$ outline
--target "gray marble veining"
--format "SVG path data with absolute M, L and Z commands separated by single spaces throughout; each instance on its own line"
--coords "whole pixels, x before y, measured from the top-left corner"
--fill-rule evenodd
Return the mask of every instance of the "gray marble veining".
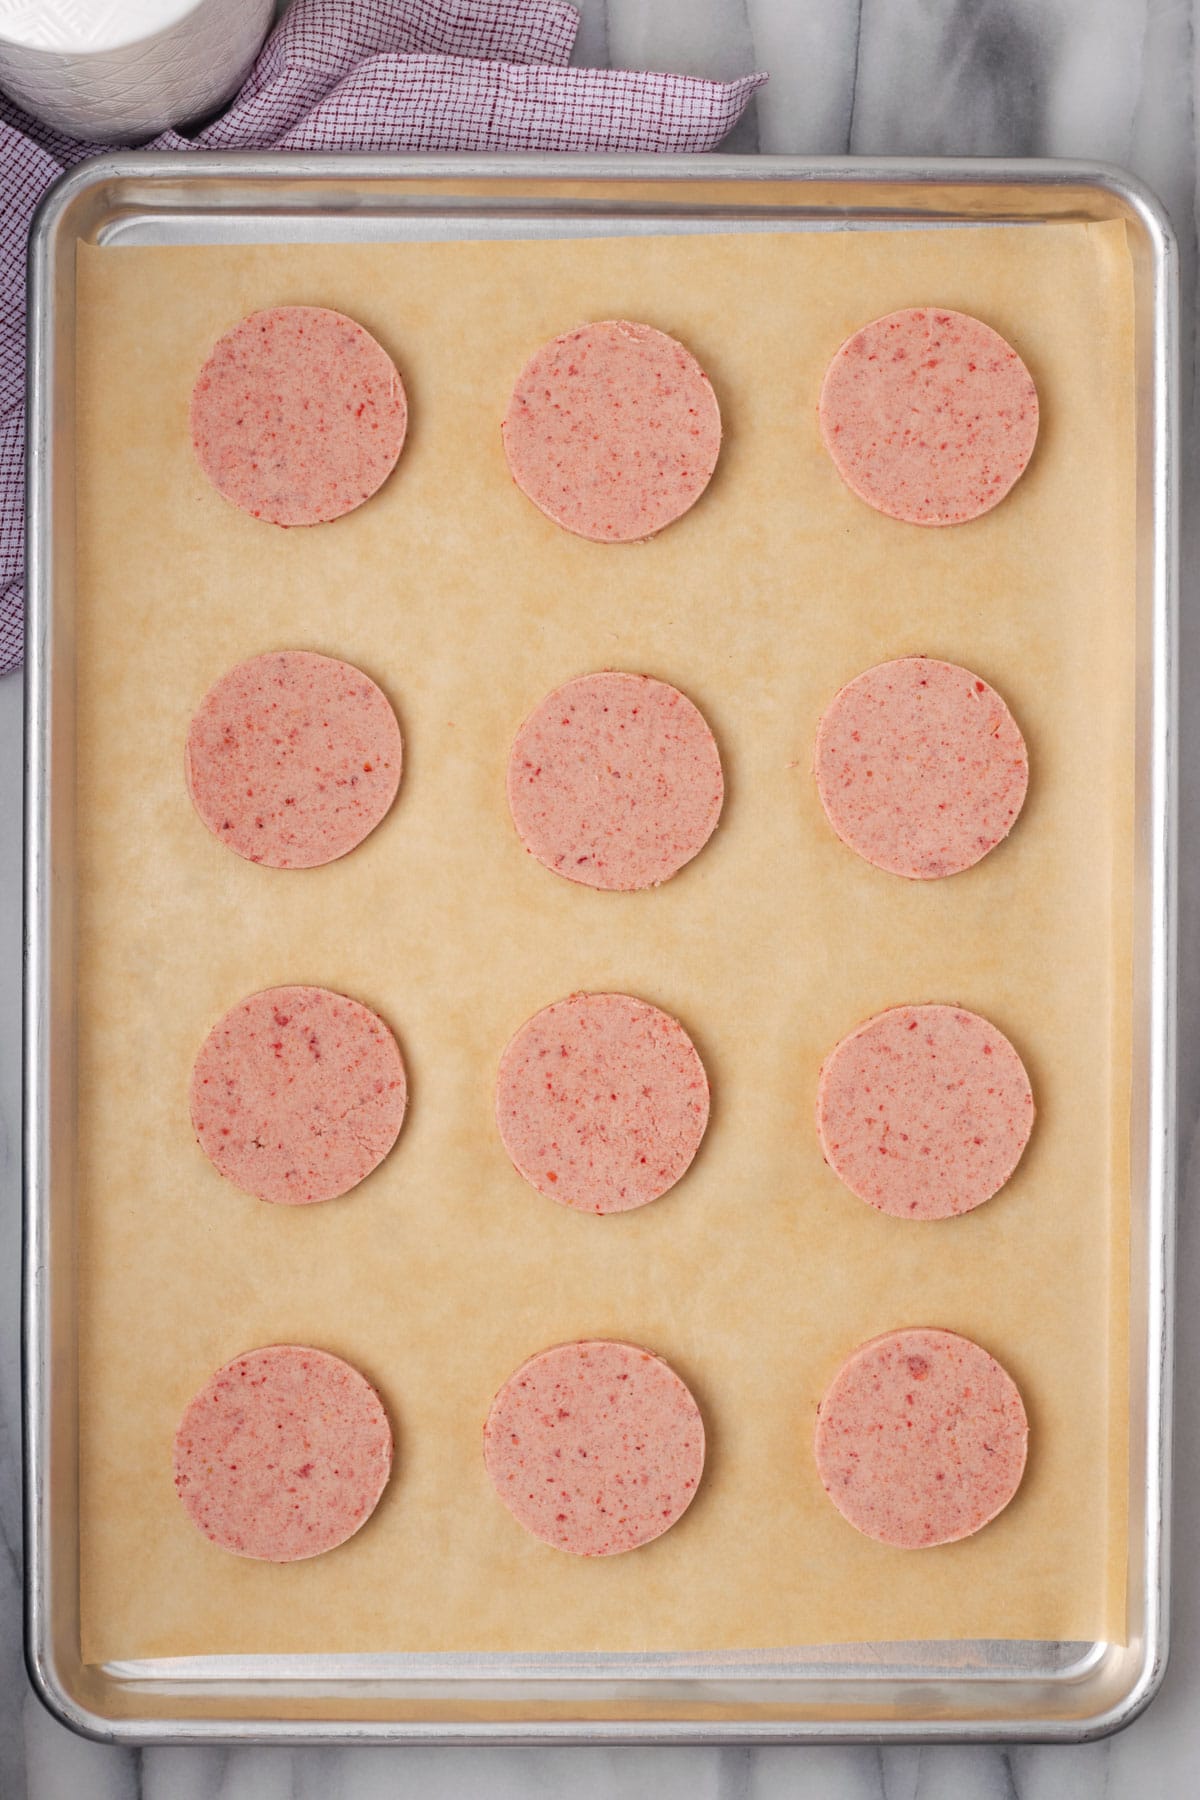
M 42 1712 L 23 1679 L 19 1637 L 18 1315 L 20 678 L 0 682 L 0 1325 L 0 1798 L 6 1800 L 439 1800 L 646 1800 L 948 1800 L 1195 1800 L 1200 1792 L 1200 1563 L 1192 1549 L 1193 1522 L 1200 1499 L 1200 1392 L 1186 1373 L 1200 1364 L 1200 1249 L 1194 1212 L 1200 1193 L 1200 1053 L 1200 706 L 1200 635 L 1191 588 L 1200 500 L 1193 401 L 1195 355 L 1197 0 L 652 0 L 585 0 L 576 61 L 728 75 L 763 67 L 772 78 L 728 147 L 742 152 L 1058 155 L 1114 161 L 1140 174 L 1165 200 L 1179 235 L 1184 273 L 1185 530 L 1182 909 L 1181 914 L 1181 1238 L 1174 1652 L 1164 1692 L 1148 1715 L 1115 1740 L 1083 1747 L 736 1750 L 155 1751 L 137 1754 L 78 1741 Z

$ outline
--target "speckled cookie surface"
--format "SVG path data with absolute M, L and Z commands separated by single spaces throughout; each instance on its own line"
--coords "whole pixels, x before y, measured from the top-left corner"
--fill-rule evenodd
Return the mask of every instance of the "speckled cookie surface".
M 484 1426 L 484 1463 L 498 1495 L 524 1528 L 544 1542 L 579 1556 L 601 1557 L 633 1550 L 660 1536 L 678 1520 L 695 1496 L 704 1465 L 705 1439 L 701 1414 L 687 1386 L 661 1358 L 629 1343 L 593 1340 L 556 1346 L 529 1359 L 508 1380 L 495 1397 Z
M 501 1136 L 515 1167 L 540 1192 L 571 1208 L 596 1214 L 624 1212 L 652 1202 L 675 1184 L 690 1166 L 707 1126 L 710 1092 L 701 1059 L 682 1025 L 660 1009 L 626 994 L 576 995 L 540 1010 L 512 1037 L 502 1056 L 496 1085 L 496 1117 Z
M 987 324 L 967 314 L 940 308 L 911 308 L 892 313 L 863 326 L 840 347 L 827 369 L 820 396 L 819 419 L 823 440 L 843 480 L 861 499 L 892 518 L 925 526 L 959 525 L 987 513 L 1007 495 L 1031 459 L 1038 431 L 1039 407 L 1035 384 L 1016 350 Z
M 235 325 L 218 340 L 196 379 L 190 411 L 193 448 L 204 474 L 228 501 L 255 517 L 283 527 L 328 522 L 358 507 L 380 488 L 399 458 L 407 430 L 407 402 L 401 378 L 387 353 L 361 325 L 332 309 L 288 305 L 256 312 Z
M 988 683 L 965 668 L 932 658 L 913 656 L 877 665 L 851 681 L 834 698 L 820 720 L 814 751 L 814 770 L 819 796 L 829 822 L 841 840 L 875 866 L 912 880 L 936 879 L 971 868 L 1008 835 L 1021 812 L 1029 780 L 1028 754 L 1022 734 L 1004 700 Z
M 245 1192 L 264 1200 L 295 1206 L 323 1201 L 348 1193 L 380 1163 L 394 1144 L 405 1115 L 407 1092 L 405 1068 L 395 1038 L 381 1019 L 361 1003 L 323 988 L 294 986 L 265 990 L 235 1005 L 213 1027 L 195 1059 L 190 1084 L 190 1115 L 199 1144 L 220 1173 Z
M 867 1021 L 840 1041 L 823 1063 L 818 1086 L 817 1123 L 824 1158 L 853 1193 L 878 1210 L 903 1219 L 931 1221 L 958 1216 L 983 1204 L 1009 1180 L 1028 1142 L 1036 1115 L 1031 1084 L 1019 1055 L 1004 1034 L 979 1014 L 945 1004 L 894 1008 Z
M 712 386 L 691 353 L 673 338 L 649 326 L 625 321 L 606 321 L 582 326 L 555 338 L 534 353 L 516 383 L 502 426 L 504 449 L 514 481 L 542 512 L 571 533 L 599 542 L 626 542 L 649 538 L 694 505 L 711 478 L 721 445 L 721 419 Z
M 973 1534 L 994 1519 L 1016 1495 L 1025 1467 L 1029 1426 L 1021 1396 L 1011 1377 L 987 1351 L 967 1338 L 939 1329 L 906 1329 L 885 1334 L 857 1348 L 835 1376 L 820 1403 L 814 1450 L 822 1484 L 833 1503 L 854 1528 L 882 1543 L 905 1550 L 950 1543 Z
M 377 1505 L 391 1472 L 392 1432 L 378 1393 L 354 1367 L 323 1351 L 298 1345 L 273 1345 L 245 1353 L 218 1370 L 186 1407 L 174 1441 L 174 1480 L 177 1493 L 196 1528 L 219 1547 L 240 1556 L 280 1563 L 316 1556 L 343 1543 L 363 1525 Z
M 396 717 L 384 694 L 365 674 L 346 662 L 304 651 L 278 651 L 258 656 L 237 665 L 211 687 L 193 717 L 186 742 L 185 771 L 190 796 L 202 820 L 219 840 L 247 860 L 276 868 L 309 868 L 335 860 L 356 847 L 386 815 L 397 793 L 402 767 L 402 740 Z
M 596 888 L 627 891 L 661 885 L 701 851 L 717 826 L 725 794 L 721 760 L 713 734 L 698 708 L 674 686 L 644 675 L 608 671 L 576 678 L 550 693 L 521 724 L 510 753 L 506 785 L 510 810 L 521 844 L 544 866 L 571 881 Z

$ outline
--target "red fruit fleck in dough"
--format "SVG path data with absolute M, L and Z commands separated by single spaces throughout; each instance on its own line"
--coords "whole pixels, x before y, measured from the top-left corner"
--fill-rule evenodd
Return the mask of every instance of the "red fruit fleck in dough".
M 820 1479 L 835 1507 L 858 1531 L 886 1545 L 908 1550 L 955 1542 L 983 1528 L 1009 1504 L 1020 1484 L 1026 1463 L 1028 1424 L 1020 1393 L 1003 1367 L 975 1342 L 946 1330 L 920 1328 L 891 1331 L 860 1346 L 836 1374 L 819 1406 L 814 1449 Z
M 213 1027 L 196 1057 L 190 1084 L 190 1114 L 199 1144 L 220 1173 L 250 1195 L 281 1204 L 310 1204 L 343 1195 L 359 1183 L 383 1160 L 397 1138 L 406 1110 L 406 1075 L 399 1048 L 384 1021 L 359 1002 L 322 988 L 294 986 L 265 990 L 237 1004 Z
M 707 1125 L 710 1092 L 702 1062 L 687 1033 L 675 1019 L 648 1003 L 624 994 L 574 995 L 539 1011 L 512 1037 L 501 1058 L 496 1087 L 496 1117 L 501 1136 L 515 1167 L 539 1192 L 578 1210 L 599 1214 L 629 1211 L 656 1199 L 676 1183 L 691 1164 Z
M 219 1370 L 189 1403 L 175 1435 L 174 1485 L 192 1522 L 214 1545 L 240 1556 L 281 1563 L 314 1556 L 341 1545 L 363 1525 L 377 1505 L 390 1474 L 393 1450 L 392 1432 L 378 1393 L 355 1368 L 325 1351 L 294 1345 L 274 1345 L 242 1354 Z
M 853 492 L 884 515 L 926 527 L 952 525 L 978 518 L 1005 497 L 1024 471 L 1033 453 L 1039 422 L 1039 402 L 1032 378 L 1017 352 L 990 327 L 974 317 L 946 309 L 914 308 L 894 312 L 861 328 L 842 345 L 827 368 L 819 403 L 820 433 L 840 475 Z
M 1023 1063 L 1009 1040 L 985 1018 L 961 1008 L 937 1004 L 894 1008 L 871 1019 L 846 1036 L 827 1057 L 820 1074 L 817 1105 L 818 1132 L 825 1160 L 852 1192 L 878 1210 L 899 1218 L 927 1221 L 949 1218 L 981 1206 L 1009 1180 L 1028 1142 L 1036 1115 L 1031 1085 Z
M 710 382 L 692 355 L 674 339 L 647 325 L 607 320 L 579 327 L 543 345 L 530 359 L 517 381 L 501 428 L 504 448 L 514 482 L 543 513 L 569 532 L 598 542 L 627 542 L 649 538 L 693 506 L 711 478 L 721 445 L 721 416 Z
M 864 672 L 840 691 L 819 721 L 814 754 L 814 771 L 821 803 L 837 837 L 875 866 L 912 880 L 935 879 L 960 872 L 976 864 L 1008 834 L 1022 809 L 1028 785 L 1028 753 L 1020 730 L 1001 696 L 970 670 L 928 657 L 914 656 L 880 664 Z
M 610 891 L 627 891 L 661 885 L 700 852 L 715 829 L 723 806 L 724 786 L 720 757 L 712 732 L 696 706 L 674 686 L 643 675 L 609 671 L 575 678 L 549 694 L 521 724 L 510 753 L 507 777 L 508 803 L 521 844 L 544 866 L 576 883 Z
M 520 1524 L 541 1541 L 578 1556 L 601 1557 L 636 1549 L 661 1535 L 678 1520 L 695 1496 L 704 1465 L 705 1439 L 702 1415 L 686 1385 L 662 1359 L 629 1343 L 592 1340 L 562 1345 L 531 1357 L 496 1394 L 483 1429 L 485 1466 L 498 1495 Z
M 399 785 L 403 754 L 400 730 L 393 709 L 377 685 L 353 665 L 309 652 L 285 651 L 260 655 L 237 665 L 211 687 L 193 717 L 186 744 L 185 770 L 189 793 L 202 820 L 220 841 L 249 861 L 280 869 L 309 868 L 341 858 L 367 837 L 390 809 Z
M 335 519 L 362 504 L 380 488 L 399 458 L 406 436 L 407 402 L 401 378 L 383 347 L 359 324 L 334 310 L 307 306 L 283 306 L 255 312 L 220 337 L 196 380 L 191 401 L 191 428 L 194 451 L 205 475 L 225 498 L 250 515 L 280 526 L 311 525 Z

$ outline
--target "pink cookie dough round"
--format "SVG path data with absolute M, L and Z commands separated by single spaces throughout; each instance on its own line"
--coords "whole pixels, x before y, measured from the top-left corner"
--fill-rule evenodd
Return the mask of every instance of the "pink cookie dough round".
M 175 1435 L 174 1485 L 193 1524 L 218 1547 L 244 1557 L 280 1563 L 308 1558 L 337 1547 L 354 1534 L 374 1511 L 389 1477 L 393 1451 L 391 1428 L 377 1392 L 357 1370 L 329 1352 L 293 1345 L 274 1345 L 248 1352 L 222 1367 L 189 1403 Z
M 280 869 L 309 868 L 338 859 L 357 846 L 386 815 L 396 796 L 402 768 L 402 736 L 392 707 L 376 684 L 350 664 L 302 650 L 263 654 L 235 666 L 208 691 L 193 718 L 186 742 L 185 769 L 189 793 L 202 820 L 220 841 L 249 861 Z
M 1009 1040 L 985 1018 L 959 1007 L 934 1004 L 893 1008 L 865 1022 L 840 1041 L 821 1067 L 816 1122 L 824 1159 L 855 1196 L 893 1217 L 931 1222 L 956 1216 L 982 1205 L 1009 1180 L 1029 1140 L 1035 1117 L 1033 1093 L 1024 1065 Z
M 893 1331 L 861 1345 L 839 1370 L 819 1405 L 814 1452 L 823 1487 L 837 1509 L 858 1531 L 886 1545 L 907 1550 L 950 1543 L 979 1531 L 1009 1504 L 1020 1484 L 1026 1463 L 1028 1424 L 1020 1393 L 1003 1367 L 975 1342 L 946 1330 L 919 1328 Z
M 1032 378 L 1017 352 L 993 329 L 974 317 L 947 309 L 913 308 L 894 312 L 861 328 L 841 346 L 827 369 L 820 396 L 819 423 L 825 444 L 846 486 L 875 509 L 895 519 L 924 526 L 945 526 L 976 519 L 1001 501 L 1023 473 L 1033 453 L 1039 418 L 1038 396 Z
M 282 306 L 255 312 L 220 337 L 196 380 L 191 399 L 191 431 L 194 450 L 204 474 L 227 500 L 253 516 L 280 526 L 310 525 L 333 520 L 361 505 L 377 491 L 398 461 L 406 435 L 407 403 L 400 376 L 385 350 L 362 326 L 338 312 L 317 306 Z
M 208 1034 L 195 1060 L 190 1083 L 190 1115 L 199 1144 L 219 1172 L 248 1194 L 280 1204 L 311 1204 L 344 1195 L 374 1170 L 393 1146 L 404 1119 L 407 1093 L 405 1069 L 397 1043 L 382 1019 L 357 1001 L 319 987 L 290 986 L 261 991 L 232 1007 Z
M 1022 734 L 1003 699 L 987 683 L 963 667 L 916 655 L 869 668 L 840 691 L 823 714 L 815 741 L 814 770 L 821 803 L 837 836 L 874 866 L 913 880 L 937 879 L 969 869 L 1006 837 L 1021 811 L 1028 785 L 1028 754 Z
M 629 1211 L 659 1198 L 681 1178 L 693 1160 L 708 1123 L 709 1089 L 703 1064 L 688 1034 L 676 1020 L 648 1003 L 624 994 L 579 994 L 547 1006 L 525 1023 L 509 1042 L 501 1058 L 496 1085 L 496 1117 L 502 1140 L 516 1168 L 539 1192 L 577 1210 L 597 1214 Z
M 483 1430 L 486 1469 L 499 1497 L 522 1526 L 541 1541 L 578 1556 L 601 1557 L 633 1550 L 659 1537 L 679 1519 L 695 1496 L 704 1465 L 705 1439 L 702 1416 L 687 1386 L 662 1359 L 632 1344 L 607 1340 L 592 1340 L 556 1346 L 528 1359 L 495 1396 Z
M 503 446 L 514 482 L 545 515 L 572 533 L 601 543 L 646 540 L 682 515 L 695 503 L 712 477 L 721 445 L 721 416 L 710 382 L 693 356 L 676 340 L 649 326 L 620 320 L 584 325 L 543 345 L 530 359 L 517 381 L 502 426 Z
M 673 686 L 643 675 L 607 671 L 576 678 L 549 694 L 521 724 L 510 753 L 507 777 L 508 804 L 521 844 L 544 866 L 576 883 L 610 891 L 628 891 L 661 885 L 701 851 L 717 825 L 725 795 L 720 756 L 711 730 L 696 706 Z

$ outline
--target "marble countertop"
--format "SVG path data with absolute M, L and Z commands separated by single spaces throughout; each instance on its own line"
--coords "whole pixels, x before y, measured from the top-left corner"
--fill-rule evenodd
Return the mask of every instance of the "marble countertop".
M 1200 1501 L 1200 1387 L 1185 1377 L 1200 1361 L 1200 1270 L 1192 1205 L 1200 1168 L 1193 1150 L 1200 1113 L 1200 918 L 1200 713 L 1184 707 L 1181 877 L 1180 1288 L 1173 1652 L 1165 1687 L 1148 1714 L 1114 1740 L 1078 1747 L 527 1750 L 117 1750 L 80 1741 L 46 1715 L 27 1687 L 20 1650 L 19 1317 L 19 1083 L 21 678 L 0 680 L 0 1171 L 6 1201 L 0 1214 L 0 1796 L 8 1800 L 316 1800 L 529 1800 L 536 1795 L 601 1800 L 882 1800 L 1195 1800 L 1200 1790 L 1200 1571 L 1190 1528 Z M 1194 410 L 1198 47 L 1200 7 L 1192 0 L 583 0 L 577 62 L 730 76 L 761 67 L 772 77 L 726 147 L 740 152 L 1061 156 L 1111 161 L 1140 175 L 1166 202 L 1179 237 L 1185 283 L 1183 338 L 1185 444 L 1182 675 L 1185 696 L 1200 687 L 1200 640 L 1190 588 L 1199 506 Z

